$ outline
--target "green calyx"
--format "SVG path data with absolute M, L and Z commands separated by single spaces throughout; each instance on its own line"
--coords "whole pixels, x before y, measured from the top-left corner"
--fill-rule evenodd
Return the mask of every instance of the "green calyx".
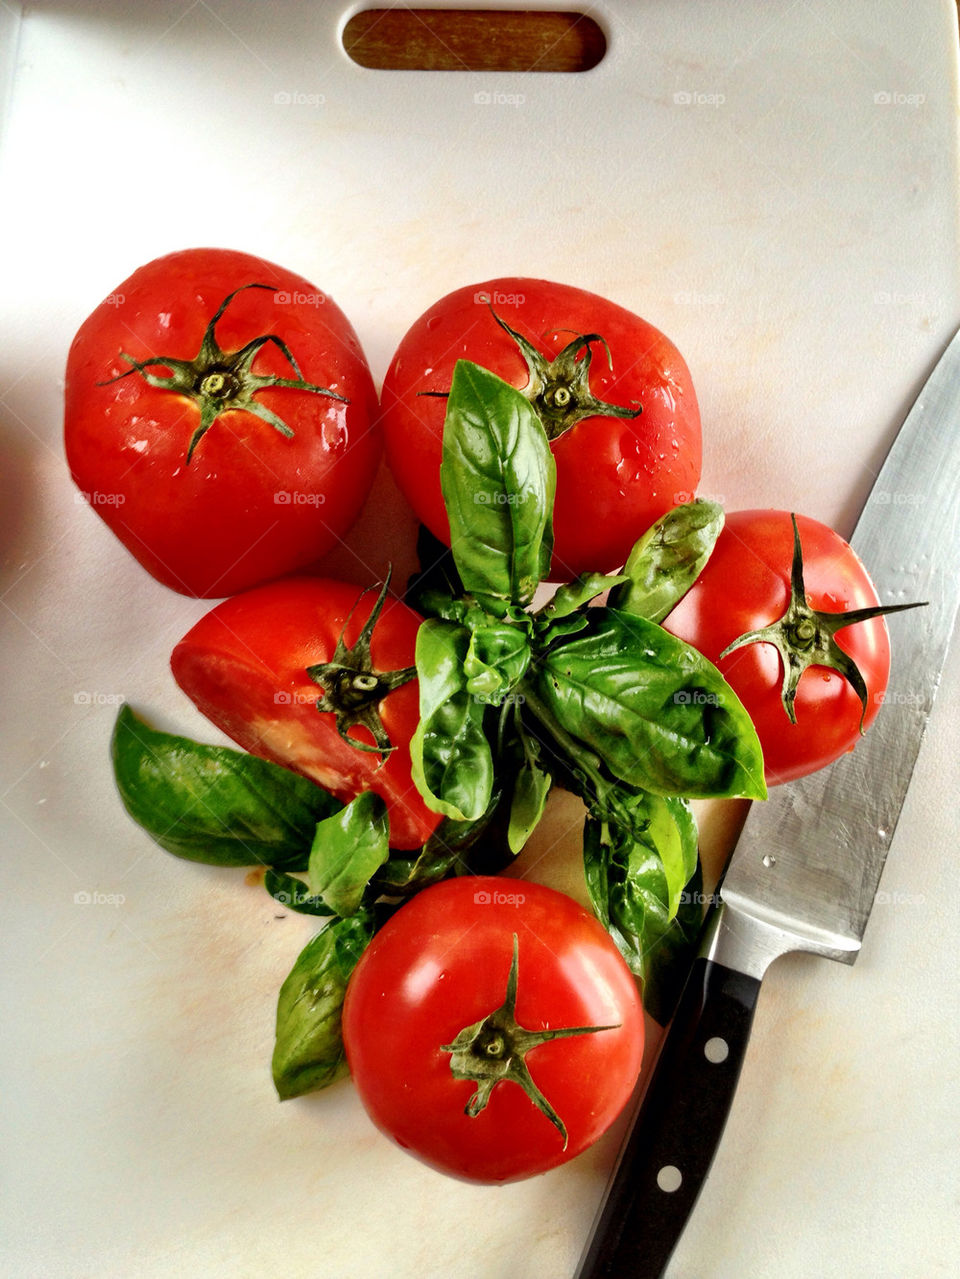
M 234 297 L 246 289 L 265 289 L 275 293 L 276 289 L 260 282 L 244 285 L 228 294 L 208 324 L 198 353 L 192 361 L 160 356 L 139 361 L 122 351 L 119 356 L 132 367 L 99 385 L 107 385 L 137 372 L 150 385 L 186 396 L 196 403 L 200 412 L 200 420 L 189 441 L 186 457 L 188 466 L 199 442 L 222 413 L 229 411 L 247 411 L 265 422 L 289 439 L 295 433 L 281 418 L 253 397 L 261 390 L 272 387 L 281 387 L 322 395 L 346 403 L 346 397 L 305 380 L 294 356 L 284 341 L 274 333 L 258 336 L 237 351 L 227 352 L 220 347 L 215 335 L 216 326 Z M 267 344 L 275 345 L 290 365 L 295 377 L 280 377 L 254 374 L 252 365 L 259 351 Z M 149 371 L 156 368 L 169 370 L 166 375 Z
M 526 1054 L 536 1046 L 554 1039 L 576 1036 L 618 1028 L 614 1025 L 564 1028 L 540 1031 L 526 1030 L 517 1023 L 515 1013 L 518 978 L 518 937 L 514 933 L 512 959 L 504 1003 L 480 1021 L 461 1030 L 451 1044 L 442 1046 L 441 1051 L 451 1054 L 451 1071 L 455 1078 L 469 1080 L 478 1085 L 464 1109 L 469 1118 L 475 1117 L 487 1106 L 494 1087 L 500 1082 L 511 1081 L 519 1085 L 530 1099 L 559 1131 L 566 1149 L 568 1135 L 564 1123 L 533 1080 L 525 1061 Z
M 494 321 L 516 342 L 527 366 L 529 380 L 519 391 L 534 408 L 550 441 L 556 439 L 585 418 L 593 416 L 605 416 L 632 420 L 641 414 L 642 406 L 631 408 L 602 401 L 593 395 L 589 385 L 589 372 L 592 360 L 591 343 L 600 343 L 606 352 L 609 366 L 612 370 L 612 357 L 606 340 L 599 334 L 576 335 L 551 361 L 525 337 L 507 324 L 490 306 Z M 419 394 L 447 398 L 450 392 L 428 391 Z
M 809 666 L 819 666 L 838 672 L 851 684 L 861 703 L 860 730 L 861 734 L 868 704 L 868 690 L 857 663 L 836 643 L 835 634 L 845 627 L 883 615 L 922 606 L 918 603 L 869 607 L 837 613 L 814 610 L 807 602 L 804 585 L 801 540 L 795 516 L 791 514 L 794 538 L 790 600 L 784 613 L 777 621 L 765 627 L 742 634 L 722 651 L 720 659 L 748 644 L 762 642 L 774 644 L 780 654 L 783 673 L 781 700 L 790 722 L 796 724 L 795 700 L 800 679 Z
M 550 361 L 528 340 L 507 324 L 490 308 L 496 321 L 515 341 L 527 365 L 529 382 L 520 391 L 535 408 L 550 440 L 556 439 L 585 418 L 597 415 L 633 419 L 640 415 L 643 407 L 629 408 L 598 400 L 589 389 L 589 373 L 592 357 L 591 343 L 600 343 L 606 352 L 609 366 L 612 370 L 612 357 L 606 340 L 598 334 L 577 335 Z
M 388 694 L 416 677 L 416 666 L 386 672 L 374 670 L 370 652 L 371 636 L 382 611 L 392 574 L 388 571 L 374 608 L 353 645 L 348 647 L 344 639 L 346 624 L 339 637 L 331 661 L 308 666 L 305 673 L 323 690 L 316 703 L 317 710 L 324 713 L 333 713 L 338 734 L 356 749 L 386 755 L 394 749 L 382 722 L 379 707 Z M 348 730 L 357 726 L 365 727 L 372 735 L 376 744 L 371 746 L 350 735 Z

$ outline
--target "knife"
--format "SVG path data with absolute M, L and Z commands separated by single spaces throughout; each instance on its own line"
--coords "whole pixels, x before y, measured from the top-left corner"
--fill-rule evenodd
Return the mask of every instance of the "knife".
M 882 602 L 927 601 L 927 606 L 891 623 L 893 663 L 882 711 L 855 750 L 819 772 L 775 789 L 767 801 L 752 806 L 704 926 L 703 940 L 633 1126 L 624 1141 L 575 1279 L 653 1279 L 662 1275 L 708 1173 L 732 1103 L 763 975 L 773 959 L 792 951 L 807 951 L 852 965 L 856 959 L 939 682 L 960 597 L 960 331 L 942 355 L 896 437 L 858 521 L 850 542 L 881 591 Z

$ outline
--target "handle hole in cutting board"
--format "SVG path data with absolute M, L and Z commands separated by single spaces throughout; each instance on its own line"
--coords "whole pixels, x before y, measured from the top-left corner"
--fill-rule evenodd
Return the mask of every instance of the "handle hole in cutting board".
M 516 71 L 531 72 L 583 72 L 596 66 L 606 53 L 605 34 L 593 19 L 583 13 L 519 10 L 422 9 L 366 9 L 353 15 L 343 29 L 342 42 L 346 54 L 362 67 L 378 70 Z

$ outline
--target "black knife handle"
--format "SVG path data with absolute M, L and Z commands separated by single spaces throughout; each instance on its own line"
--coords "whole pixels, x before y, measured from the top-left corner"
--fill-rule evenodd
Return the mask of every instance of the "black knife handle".
M 760 981 L 703 956 L 695 962 L 634 1125 L 624 1143 L 575 1279 L 660 1279 L 707 1176 L 730 1109 L 749 1036 Z

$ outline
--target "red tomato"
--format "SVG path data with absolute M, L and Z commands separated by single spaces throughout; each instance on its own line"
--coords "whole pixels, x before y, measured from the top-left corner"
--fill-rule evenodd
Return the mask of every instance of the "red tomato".
M 842 673 L 814 663 L 800 676 L 794 707 L 796 722 L 792 724 L 782 701 L 783 667 L 777 648 L 770 642 L 751 642 L 721 658 L 722 651 L 740 636 L 776 623 L 790 603 L 794 536 L 789 512 L 753 509 L 729 514 L 714 550 L 700 577 L 662 624 L 667 630 L 690 643 L 719 667 L 752 718 L 762 745 L 767 785 L 785 782 L 820 769 L 854 747 L 860 738 L 861 713 L 865 730 L 877 715 L 889 676 L 890 654 L 887 626 L 881 616 L 837 630 L 836 645 L 855 662 L 865 682 L 867 699 L 865 711 L 851 682 Z M 812 609 L 832 614 L 878 605 L 876 592 L 862 563 L 838 533 L 812 519 L 797 515 L 806 599 Z
M 660 331 L 630 312 L 585 290 L 535 279 L 504 278 L 461 289 L 439 300 L 411 327 L 396 352 L 384 380 L 381 403 L 388 461 L 398 484 L 420 520 L 449 545 L 449 527 L 442 499 L 439 475 L 446 398 L 457 359 L 468 358 L 525 391 L 538 410 L 550 437 L 557 468 L 552 578 L 564 580 L 586 570 L 608 571 L 623 564 L 634 542 L 669 508 L 692 497 L 701 473 L 700 413 L 687 366 L 674 345 Z
M 542 1172 L 574 1157 L 603 1135 L 629 1100 L 640 1070 L 644 1033 L 638 988 L 614 944 L 596 918 L 565 895 L 534 883 L 490 877 L 463 877 L 427 888 L 402 907 L 370 942 L 349 982 L 343 1012 L 343 1034 L 348 1063 L 361 1099 L 374 1122 L 398 1144 L 434 1167 L 465 1179 L 487 1182 L 513 1181 Z M 529 1073 L 529 1088 L 508 1074 L 480 1087 L 471 1072 L 477 1055 L 486 1074 L 494 1063 L 499 1073 L 511 1057 Z M 531 1046 L 517 1045 L 517 1025 L 532 1034 Z M 514 1018 L 509 1017 L 511 973 L 515 984 Z
M 409 742 L 419 720 L 419 694 L 414 667 L 416 637 L 421 618 L 400 601 L 385 597 L 379 617 L 373 617 L 378 598 L 376 590 L 360 594 L 355 586 L 322 578 L 292 578 L 258 587 L 221 603 L 204 616 L 175 647 L 170 661 L 176 681 L 204 714 L 247 751 L 310 777 L 346 803 L 365 789 L 381 795 L 388 805 L 391 846 L 401 849 L 418 848 L 439 824 L 440 816 L 426 808 L 411 778 Z M 387 751 L 383 756 L 375 748 L 378 740 Z
M 222 249 L 191 249 L 159 258 L 134 272 L 84 321 L 71 346 L 66 372 L 65 449 L 73 478 L 92 506 L 127 547 L 159 581 L 190 596 L 224 596 L 310 564 L 336 544 L 357 517 L 373 482 L 381 450 L 374 385 L 357 337 L 340 308 L 305 279 L 261 258 Z

